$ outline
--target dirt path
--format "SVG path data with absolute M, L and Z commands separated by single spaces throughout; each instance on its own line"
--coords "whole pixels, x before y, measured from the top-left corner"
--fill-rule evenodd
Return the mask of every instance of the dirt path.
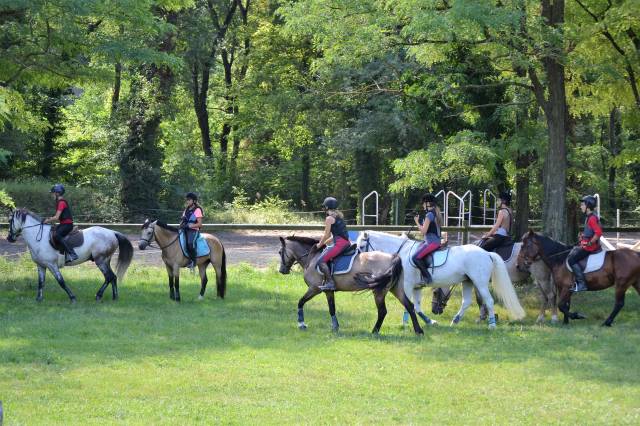
M 265 267 L 279 261 L 278 252 L 280 244 L 279 237 L 290 235 L 289 231 L 226 231 L 214 233 L 222 242 L 225 248 L 228 264 L 235 264 L 245 262 L 258 267 Z M 151 248 L 142 251 L 138 250 L 139 235 L 127 234 L 134 247 L 134 260 L 144 264 L 161 266 L 162 262 L 159 249 Z M 25 243 L 21 238 L 15 243 L 8 243 L 5 238 L 0 238 L 0 256 L 10 259 L 16 259 L 28 251 Z M 296 235 L 320 238 L 320 232 L 308 231 L 297 231 Z

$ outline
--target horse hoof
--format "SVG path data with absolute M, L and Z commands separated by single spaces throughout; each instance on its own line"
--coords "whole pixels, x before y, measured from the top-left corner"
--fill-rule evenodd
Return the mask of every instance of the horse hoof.
M 613 325 L 610 323 L 605 322 L 601 325 L 604 327 L 610 327 Z
M 539 315 L 536 320 L 536 323 L 539 324 L 543 324 L 545 322 L 545 318 L 544 315 Z
M 436 326 L 438 325 L 438 321 L 431 319 L 430 323 L 428 325 L 432 326 Z
M 558 317 L 556 316 L 552 316 L 551 321 L 553 324 L 557 324 L 559 321 Z
M 41 296 L 40 296 L 36 298 L 36 302 L 41 302 L 43 301 L 43 297 Z
M 489 330 L 495 330 L 497 327 L 495 323 L 492 323 L 488 325 Z
M 96 302 L 100 302 L 102 299 L 102 297 L 100 296 L 96 296 Z
M 176 302 L 181 302 L 181 298 L 177 297 L 175 299 Z
M 588 318 L 584 315 L 580 313 L 575 313 L 574 317 L 571 319 L 576 319 L 578 320 L 584 319 Z
M 204 296 L 200 295 L 198 296 L 198 300 L 204 300 Z
M 332 327 L 331 331 L 335 333 L 339 332 L 339 327 Z
M 76 304 L 77 302 L 76 298 L 74 297 L 72 298 L 70 298 L 70 303 L 72 304 Z
M 299 322 L 298 324 L 298 328 L 301 330 L 305 330 L 307 329 L 307 325 L 303 322 Z

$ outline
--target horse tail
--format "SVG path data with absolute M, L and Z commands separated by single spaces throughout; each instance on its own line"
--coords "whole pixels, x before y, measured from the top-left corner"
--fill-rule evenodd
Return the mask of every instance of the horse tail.
M 223 245 L 220 242 L 220 246 L 222 250 L 221 262 L 220 271 L 219 277 L 216 273 L 217 296 L 223 299 L 225 295 L 226 289 L 227 276 L 226 263 L 226 253 Z
M 364 290 L 380 290 L 385 289 L 390 290 L 396 286 L 402 273 L 402 262 L 400 256 L 396 254 L 394 254 L 389 268 L 382 274 L 378 276 L 373 276 L 368 273 L 359 273 L 354 276 L 355 282 Z
M 492 280 L 493 286 L 498 296 L 508 311 L 512 319 L 519 320 L 524 318 L 526 314 L 519 301 L 516 293 L 503 260 L 499 255 L 493 252 L 488 252 L 493 262 L 494 266 L 492 272 Z
M 119 252 L 116 270 L 116 275 L 119 283 L 121 283 L 128 268 L 131 262 L 133 255 L 133 247 L 129 239 L 124 235 L 118 232 L 115 232 L 115 235 L 118 241 L 118 246 Z

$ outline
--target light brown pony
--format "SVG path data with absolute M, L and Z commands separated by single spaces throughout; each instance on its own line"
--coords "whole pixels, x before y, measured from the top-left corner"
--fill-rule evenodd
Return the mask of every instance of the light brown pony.
M 386 294 L 390 291 L 403 305 L 411 317 L 414 330 L 416 334 L 424 334 L 418 322 L 413 305 L 406 296 L 402 285 L 397 285 L 402 271 L 402 263 L 399 256 L 375 251 L 359 254 L 354 261 L 351 270 L 347 273 L 334 276 L 337 291 L 355 291 L 372 290 L 378 311 L 378 318 L 371 333 L 378 334 L 387 312 L 385 301 Z M 316 271 L 316 264 L 322 252 L 315 247 L 319 240 L 303 237 L 290 236 L 285 239 L 281 237 L 281 248 L 279 252 L 281 261 L 279 272 L 283 274 L 289 274 L 292 266 L 296 263 L 300 264 L 304 270 L 304 279 L 308 287 L 307 291 L 298 302 L 298 327 L 302 330 L 306 329 L 303 307 L 305 303 L 323 291 L 318 288 L 323 282 L 323 276 Z M 335 311 L 334 291 L 325 291 L 332 323 L 332 329 L 337 332 L 339 325 Z
M 179 230 L 160 221 L 149 222 L 148 218 L 142 226 L 142 232 L 139 247 L 142 251 L 155 239 L 162 252 L 162 258 L 166 267 L 169 279 L 170 298 L 179 302 L 181 299 L 179 289 L 180 268 L 188 266 L 189 260 L 183 253 L 179 241 Z M 211 262 L 216 272 L 216 284 L 218 297 L 225 298 L 227 274 L 226 269 L 226 254 L 223 246 L 219 239 L 210 234 L 200 233 L 206 241 L 210 250 L 209 255 L 195 258 L 198 267 L 201 280 L 200 301 L 204 298 L 208 278 L 206 272 L 207 267 Z
M 574 278 L 572 272 L 567 269 L 565 262 L 572 247 L 561 243 L 530 230 L 523 239 L 523 245 L 518 258 L 518 264 L 524 267 L 541 258 L 551 270 L 558 289 L 558 307 L 564 315 L 564 324 L 568 323 L 570 319 L 579 319 L 584 318 L 577 312 L 570 312 L 571 289 L 574 285 Z M 615 285 L 615 304 L 612 312 L 602 325 L 611 326 L 616 316 L 624 305 L 625 295 L 628 288 L 633 286 L 640 295 L 640 253 L 624 248 L 606 252 L 604 264 L 600 270 L 585 274 L 588 291 L 600 291 Z

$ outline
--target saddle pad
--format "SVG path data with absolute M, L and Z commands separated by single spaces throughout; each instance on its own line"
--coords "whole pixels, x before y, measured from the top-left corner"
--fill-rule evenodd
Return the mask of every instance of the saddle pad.
M 509 244 L 497 247 L 494 251 L 502 258 L 505 263 L 509 261 L 512 257 L 514 251 L 515 243 L 511 242 Z
M 70 248 L 75 248 L 83 245 L 84 241 L 84 236 L 82 231 L 78 227 L 74 227 L 70 233 L 65 237 L 65 239 Z M 49 237 L 49 242 L 52 247 L 57 250 L 61 253 L 64 253 L 64 248 L 60 245 L 54 243 L 55 227 L 52 226 Z
M 431 269 L 443 266 L 446 262 L 448 258 L 449 250 L 448 246 L 447 248 L 437 250 L 428 256 L 432 258 L 428 265 Z M 422 243 L 416 241 L 411 248 L 409 254 L 410 264 L 414 267 L 416 267 L 412 259 L 421 244 Z
M 579 261 L 579 264 L 584 273 L 594 272 L 599 270 L 603 267 L 605 258 L 606 250 L 602 250 L 598 252 L 590 255 L 586 258 Z M 568 261 L 565 264 L 567 268 L 571 271 Z
M 329 262 L 332 274 L 335 275 L 346 274 L 352 269 L 353 263 L 356 257 L 360 252 L 359 250 L 351 251 L 350 249 L 347 254 L 343 254 L 338 256 Z M 325 254 L 329 250 L 334 247 L 332 246 L 334 245 L 328 246 L 322 251 L 321 256 Z M 317 265 L 316 270 L 319 274 L 323 275 Z
M 199 232 L 195 240 L 196 246 L 196 257 L 206 256 L 210 254 L 210 249 L 205 239 L 204 239 Z M 186 244 L 185 237 L 186 237 L 184 232 L 180 231 L 179 236 L 179 240 L 182 251 L 185 257 L 189 257 L 189 256 L 186 250 Z

